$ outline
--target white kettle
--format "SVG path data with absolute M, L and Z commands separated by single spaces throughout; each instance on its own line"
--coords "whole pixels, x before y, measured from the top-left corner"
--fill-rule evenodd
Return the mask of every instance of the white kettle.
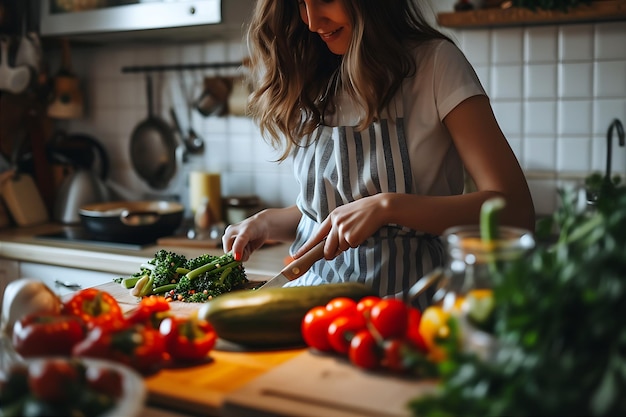
M 79 208 L 88 204 L 106 202 L 110 200 L 110 193 L 105 181 L 108 174 L 108 158 L 103 146 L 95 139 L 85 134 L 74 134 L 55 140 L 49 149 L 49 153 L 53 160 L 71 166 L 72 170 L 63 180 L 57 193 L 53 210 L 53 219 L 65 224 L 80 223 Z M 95 166 L 99 164 L 99 169 Z

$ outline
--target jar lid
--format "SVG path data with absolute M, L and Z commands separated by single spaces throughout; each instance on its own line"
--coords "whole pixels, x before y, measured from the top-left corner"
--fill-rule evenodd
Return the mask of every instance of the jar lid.
M 260 205 L 260 200 L 258 196 L 254 195 L 243 195 L 241 196 L 228 196 L 224 198 L 226 205 L 232 207 L 252 207 Z

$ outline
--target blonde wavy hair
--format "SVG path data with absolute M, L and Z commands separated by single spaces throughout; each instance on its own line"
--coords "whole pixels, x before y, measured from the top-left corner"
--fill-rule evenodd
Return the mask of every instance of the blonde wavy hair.
M 353 36 L 347 51 L 343 56 L 334 55 L 317 34 L 310 31 L 300 17 L 299 0 L 258 0 L 246 34 L 250 55 L 250 83 L 253 89 L 248 102 L 248 113 L 258 125 L 264 138 L 276 149 L 282 150 L 279 161 L 286 159 L 294 146 L 304 146 L 303 139 L 308 137 L 323 120 L 325 116 L 335 112 L 335 92 L 341 90 L 363 106 L 366 114 L 356 128 L 364 129 L 373 123 L 388 105 L 405 78 L 414 74 L 416 66 L 410 46 L 428 40 L 447 37 L 429 25 L 415 0 L 333 0 L 343 2 L 352 20 Z

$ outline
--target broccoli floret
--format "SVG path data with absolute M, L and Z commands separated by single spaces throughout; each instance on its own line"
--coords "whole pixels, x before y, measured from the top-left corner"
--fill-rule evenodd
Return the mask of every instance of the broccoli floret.
M 175 283 L 178 281 L 180 274 L 179 268 L 184 268 L 187 261 L 185 256 L 161 249 L 156 254 L 151 263 L 155 266 L 154 270 L 150 273 L 153 277 L 153 287 L 158 287 L 163 285 Z

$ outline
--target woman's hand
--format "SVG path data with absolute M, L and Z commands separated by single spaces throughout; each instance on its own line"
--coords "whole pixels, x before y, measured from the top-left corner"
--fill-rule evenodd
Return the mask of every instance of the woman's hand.
M 289 241 L 295 239 L 295 231 L 301 215 L 296 206 L 292 206 L 287 208 L 277 209 L 267 209 L 236 224 L 228 226 L 222 238 L 222 242 L 224 251 L 228 252 L 232 251 L 235 259 L 244 262 L 248 260 L 251 254 L 262 246 L 267 240 L 272 239 L 282 241 Z
M 324 257 L 329 260 L 334 258 L 347 249 L 357 247 L 387 223 L 387 214 L 388 200 L 386 194 L 376 194 L 335 208 L 321 224 L 319 228 L 305 244 L 293 255 L 295 259 L 307 252 L 319 242 L 326 238 Z

